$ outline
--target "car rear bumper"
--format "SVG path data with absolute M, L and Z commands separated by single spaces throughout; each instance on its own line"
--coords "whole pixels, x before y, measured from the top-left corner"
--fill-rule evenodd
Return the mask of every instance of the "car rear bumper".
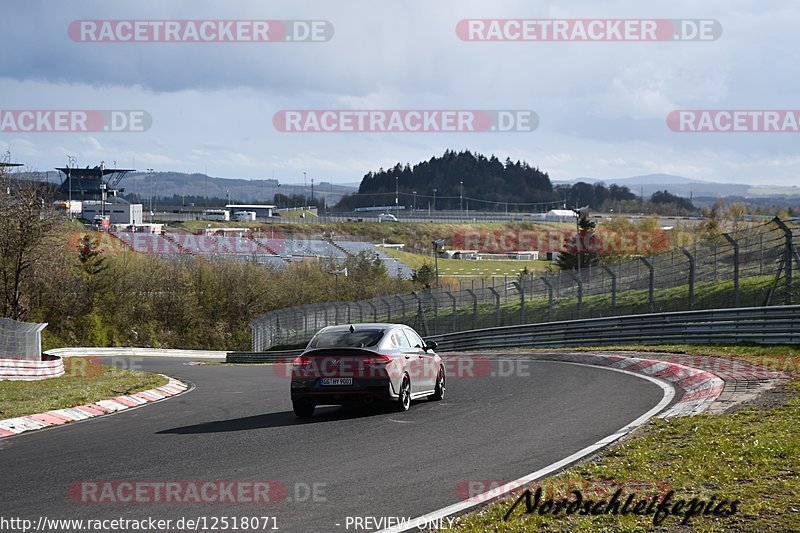
M 340 386 L 321 386 L 318 380 L 302 381 L 291 381 L 291 398 L 293 402 L 302 401 L 312 402 L 318 405 L 338 405 L 354 403 L 372 403 L 378 401 L 395 401 L 398 397 L 389 379 L 379 380 L 354 380 L 354 385 Z

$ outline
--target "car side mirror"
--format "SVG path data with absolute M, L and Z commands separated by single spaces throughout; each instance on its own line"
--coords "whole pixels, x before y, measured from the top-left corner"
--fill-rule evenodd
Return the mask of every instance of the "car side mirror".
M 434 350 L 437 348 L 438 344 L 437 342 L 433 341 L 426 341 L 425 349 L 426 351 L 430 350 Z

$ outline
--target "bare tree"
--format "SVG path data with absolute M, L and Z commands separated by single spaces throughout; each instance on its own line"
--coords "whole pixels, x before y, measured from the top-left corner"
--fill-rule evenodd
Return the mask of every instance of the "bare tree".
M 0 162 L 0 289 L 2 293 L 0 304 L 0 316 L 16 319 L 24 318 L 29 309 L 29 303 L 33 298 L 37 289 L 32 281 L 44 261 L 48 246 L 53 246 L 61 220 L 52 203 L 48 187 L 30 174 L 20 175 L 11 174 L 5 162 Z

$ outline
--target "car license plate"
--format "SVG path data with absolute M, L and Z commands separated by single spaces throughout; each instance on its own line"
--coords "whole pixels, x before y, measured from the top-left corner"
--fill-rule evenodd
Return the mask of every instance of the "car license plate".
M 353 385 L 353 378 L 322 378 L 320 382 L 321 386 L 332 386 Z

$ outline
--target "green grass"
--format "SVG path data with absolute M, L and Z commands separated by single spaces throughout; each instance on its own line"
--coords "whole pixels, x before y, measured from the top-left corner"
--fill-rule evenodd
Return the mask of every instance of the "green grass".
M 674 499 L 690 500 L 695 497 L 707 501 L 712 497 L 740 501 L 738 513 L 727 517 L 696 516 L 690 520 L 691 529 L 698 531 L 800 531 L 800 433 L 796 430 L 800 422 L 800 381 L 788 384 L 790 398 L 784 405 L 769 409 L 747 409 L 730 415 L 703 415 L 666 421 L 653 420 L 619 445 L 601 452 L 597 458 L 532 486 L 552 487 L 554 496 L 562 498 L 576 487 L 598 488 L 600 482 L 612 488 L 583 496 L 598 500 L 611 495 L 621 485 L 626 498 L 632 491 L 648 497 L 674 490 Z M 620 532 L 649 531 L 654 529 L 652 516 L 579 516 L 523 514 L 524 504 L 518 507 L 511 520 L 503 523 L 502 518 L 514 500 L 504 499 L 458 519 L 456 532 L 509 531 L 603 531 Z M 780 357 L 797 357 L 799 347 L 653 346 L 647 350 L 669 351 L 677 348 L 682 352 L 748 359 L 767 356 Z M 662 524 L 667 530 L 680 529 L 680 518 L 670 515 Z
M 191 233 L 210 228 L 245 228 L 254 229 L 263 227 L 264 223 L 254 222 L 238 222 L 232 221 L 226 222 L 222 222 L 199 220 L 189 220 L 191 221 L 171 222 L 170 225 Z
M 107 366 L 84 357 L 64 358 L 65 374 L 60 377 L 38 381 L 0 381 L 0 419 L 12 418 L 80 405 L 155 388 L 167 384 L 168 380 L 162 376 L 150 373 Z
M 696 283 L 695 288 L 695 309 L 729 308 L 733 306 L 733 281 L 712 281 Z M 473 317 L 472 304 L 456 307 L 456 320 L 461 329 L 491 327 L 496 325 L 496 308 L 494 304 L 478 304 L 476 322 Z M 740 306 L 761 306 L 773 282 L 772 276 L 758 276 L 740 279 Z M 688 285 L 654 290 L 655 312 L 688 310 Z M 650 312 L 648 290 L 629 290 L 618 292 L 616 300 L 616 315 L 644 314 Z M 540 293 L 533 295 L 527 295 L 525 305 L 525 323 L 547 322 L 548 318 L 548 300 Z M 607 293 L 583 298 L 583 318 L 611 316 L 611 296 Z M 576 297 L 561 297 L 553 300 L 552 321 L 579 319 Z M 507 302 L 501 299 L 500 312 L 501 326 L 521 324 L 519 296 L 515 291 Z M 442 301 L 436 324 L 436 333 L 449 333 L 453 319 L 449 302 Z M 429 309 L 425 312 L 430 330 L 434 319 L 433 311 Z M 503 287 L 498 285 L 497 290 L 503 295 Z
M 310 211 L 304 210 L 296 210 L 294 211 L 280 211 L 280 218 L 285 219 L 291 219 L 304 218 L 300 215 L 304 213 L 306 218 L 317 218 L 318 216 Z
M 515 276 L 525 269 L 529 272 L 540 272 L 546 270 L 549 264 L 548 262 L 539 260 L 463 260 L 438 258 L 438 265 L 440 276 L 468 276 L 488 278 L 494 276 Z M 384 248 L 383 251 L 388 255 L 403 262 L 415 270 L 426 264 L 434 266 L 434 259 L 427 255 L 417 254 L 395 249 Z

